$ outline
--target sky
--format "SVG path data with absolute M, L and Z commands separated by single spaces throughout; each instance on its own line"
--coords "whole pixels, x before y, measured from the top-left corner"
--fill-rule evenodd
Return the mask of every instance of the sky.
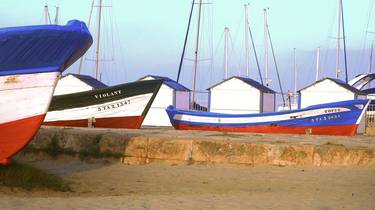
M 233 0 L 205 0 L 202 9 L 199 65 L 197 72 L 197 89 L 203 90 L 224 79 L 223 64 L 224 45 L 223 36 L 224 27 L 229 27 L 230 32 L 229 51 L 229 76 L 234 75 L 245 76 L 244 23 L 244 4 L 248 4 L 249 23 L 252 30 L 261 70 L 264 75 L 264 32 L 263 9 L 268 7 L 268 21 L 276 59 L 284 90 L 293 90 L 293 48 L 296 48 L 299 89 L 315 81 L 316 48 L 321 47 L 321 77 L 328 76 L 333 77 L 335 73 L 335 53 L 337 32 L 338 0 Z M 101 37 L 101 80 L 110 85 L 133 81 L 145 75 L 161 75 L 176 79 L 192 0 L 103 0 Z M 359 73 L 367 72 L 369 64 L 369 49 L 375 35 L 365 31 L 375 31 L 375 24 L 372 9 L 375 0 L 343 0 L 349 76 L 349 80 Z M 45 3 L 49 5 L 51 19 L 55 14 L 55 5 L 60 7 L 59 24 L 65 24 L 68 20 L 77 19 L 88 22 L 92 0 L 0 0 L 2 4 L 0 23 L 2 27 L 44 24 L 43 11 Z M 195 50 L 198 6 L 196 4 L 181 76 L 181 83 L 191 88 L 192 84 L 194 48 Z M 81 73 L 94 75 L 93 60 L 95 44 L 87 54 Z M 272 82 L 270 87 L 279 91 L 271 50 L 269 49 L 269 69 Z M 260 81 L 252 47 L 250 53 L 250 78 Z M 95 36 L 97 29 L 97 7 L 94 6 L 90 28 L 91 33 Z M 77 63 L 65 72 L 78 73 Z M 344 69 L 343 53 L 341 50 L 341 69 Z M 346 80 L 342 72 L 340 79 Z

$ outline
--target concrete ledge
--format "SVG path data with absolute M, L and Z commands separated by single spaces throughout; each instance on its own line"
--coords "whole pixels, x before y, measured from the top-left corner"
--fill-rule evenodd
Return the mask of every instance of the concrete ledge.
M 145 164 L 156 161 L 171 162 L 202 163 L 220 163 L 262 165 L 313 165 L 317 166 L 334 165 L 358 165 L 362 166 L 375 165 L 375 139 L 367 136 L 345 137 L 296 135 L 272 135 L 192 131 L 178 131 L 170 129 L 143 129 L 137 130 L 111 129 L 74 128 L 52 127 L 42 127 L 30 145 L 35 150 L 45 151 L 55 142 L 60 150 L 78 153 L 85 152 L 89 154 L 101 153 L 106 154 L 113 154 L 126 164 Z
M 366 130 L 366 135 L 373 136 L 375 136 L 375 127 L 367 127 Z

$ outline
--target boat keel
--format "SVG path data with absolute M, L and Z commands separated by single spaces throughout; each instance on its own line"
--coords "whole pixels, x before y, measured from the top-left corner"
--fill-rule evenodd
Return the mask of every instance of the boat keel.
M 141 126 L 144 119 L 144 117 L 142 116 L 130 116 L 126 117 L 119 117 L 97 118 L 93 119 L 67 120 L 55 121 L 43 122 L 43 125 L 52 126 L 58 126 L 79 127 L 90 127 L 89 124 L 91 124 L 93 128 L 94 127 L 101 128 L 120 128 L 139 129 Z
M 283 134 L 296 134 L 319 135 L 324 135 L 345 136 L 355 136 L 358 126 L 359 125 L 348 125 L 326 126 L 275 126 L 271 125 L 267 126 L 249 126 L 245 127 L 227 126 L 201 126 L 175 123 L 173 126 L 179 130 L 207 130 L 211 131 L 232 132 L 239 132 L 260 133 Z

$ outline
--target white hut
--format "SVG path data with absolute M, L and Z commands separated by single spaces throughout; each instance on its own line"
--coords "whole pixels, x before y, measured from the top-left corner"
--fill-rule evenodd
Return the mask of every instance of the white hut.
M 358 99 L 365 99 L 367 94 L 355 88 L 341 80 L 338 79 L 326 78 L 323 79 L 318 81 L 298 91 L 299 95 L 299 108 L 304 108 L 313 105 L 340 101 Z
M 209 88 L 209 109 L 211 112 L 230 113 L 256 113 L 275 112 L 275 91 L 261 84 L 254 80 L 248 78 L 233 76 Z
M 54 95 L 60 95 L 79 92 L 97 89 L 108 87 L 105 84 L 88 75 L 82 75 L 69 73 L 60 78 L 58 82 L 55 90 Z
M 189 109 L 190 99 L 190 90 L 184 86 L 171 79 L 167 77 L 156 76 L 152 75 L 148 75 L 139 79 L 139 80 L 143 80 L 162 79 L 163 83 L 159 91 L 156 96 L 152 105 L 143 122 L 142 126 L 172 126 L 170 122 L 169 118 L 165 110 L 169 105 L 172 105 L 179 109 Z

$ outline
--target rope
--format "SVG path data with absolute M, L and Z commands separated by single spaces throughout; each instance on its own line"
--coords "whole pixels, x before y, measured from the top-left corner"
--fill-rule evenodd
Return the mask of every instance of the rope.
M 275 67 L 277 75 L 278 80 L 281 93 L 283 101 L 283 105 L 285 106 L 285 100 L 283 91 L 281 83 L 281 81 L 279 73 L 278 66 L 277 64 L 275 55 L 272 41 L 270 34 L 269 28 L 267 26 L 267 31 L 270 43 L 272 53 Z
M 373 0 L 369 0 L 368 13 L 368 17 L 367 22 L 364 27 L 364 32 L 362 36 L 361 41 L 363 44 L 362 49 L 360 55 L 360 59 L 358 61 L 357 66 L 360 66 L 361 63 L 365 61 L 364 60 L 366 56 L 364 56 L 367 43 L 367 37 L 368 35 L 370 22 L 372 17 L 372 13 L 373 7 L 375 2 Z
M 261 83 L 263 86 L 263 79 L 259 63 L 257 54 L 254 41 L 252 33 L 250 26 L 249 24 L 249 32 L 251 40 L 254 53 L 256 61 L 258 71 Z
M 230 31 L 229 33 L 229 38 L 231 46 L 232 46 L 231 51 L 235 58 L 236 56 L 237 58 L 237 53 L 236 53 L 233 40 Z M 240 69 L 240 62 L 238 62 L 237 65 L 238 69 Z
M 182 66 L 185 53 L 188 37 L 189 32 L 191 23 L 192 16 L 195 2 L 195 0 L 193 0 L 190 13 L 188 23 L 187 29 L 185 37 L 183 49 L 180 61 L 178 72 L 177 78 L 177 82 L 179 82 Z

